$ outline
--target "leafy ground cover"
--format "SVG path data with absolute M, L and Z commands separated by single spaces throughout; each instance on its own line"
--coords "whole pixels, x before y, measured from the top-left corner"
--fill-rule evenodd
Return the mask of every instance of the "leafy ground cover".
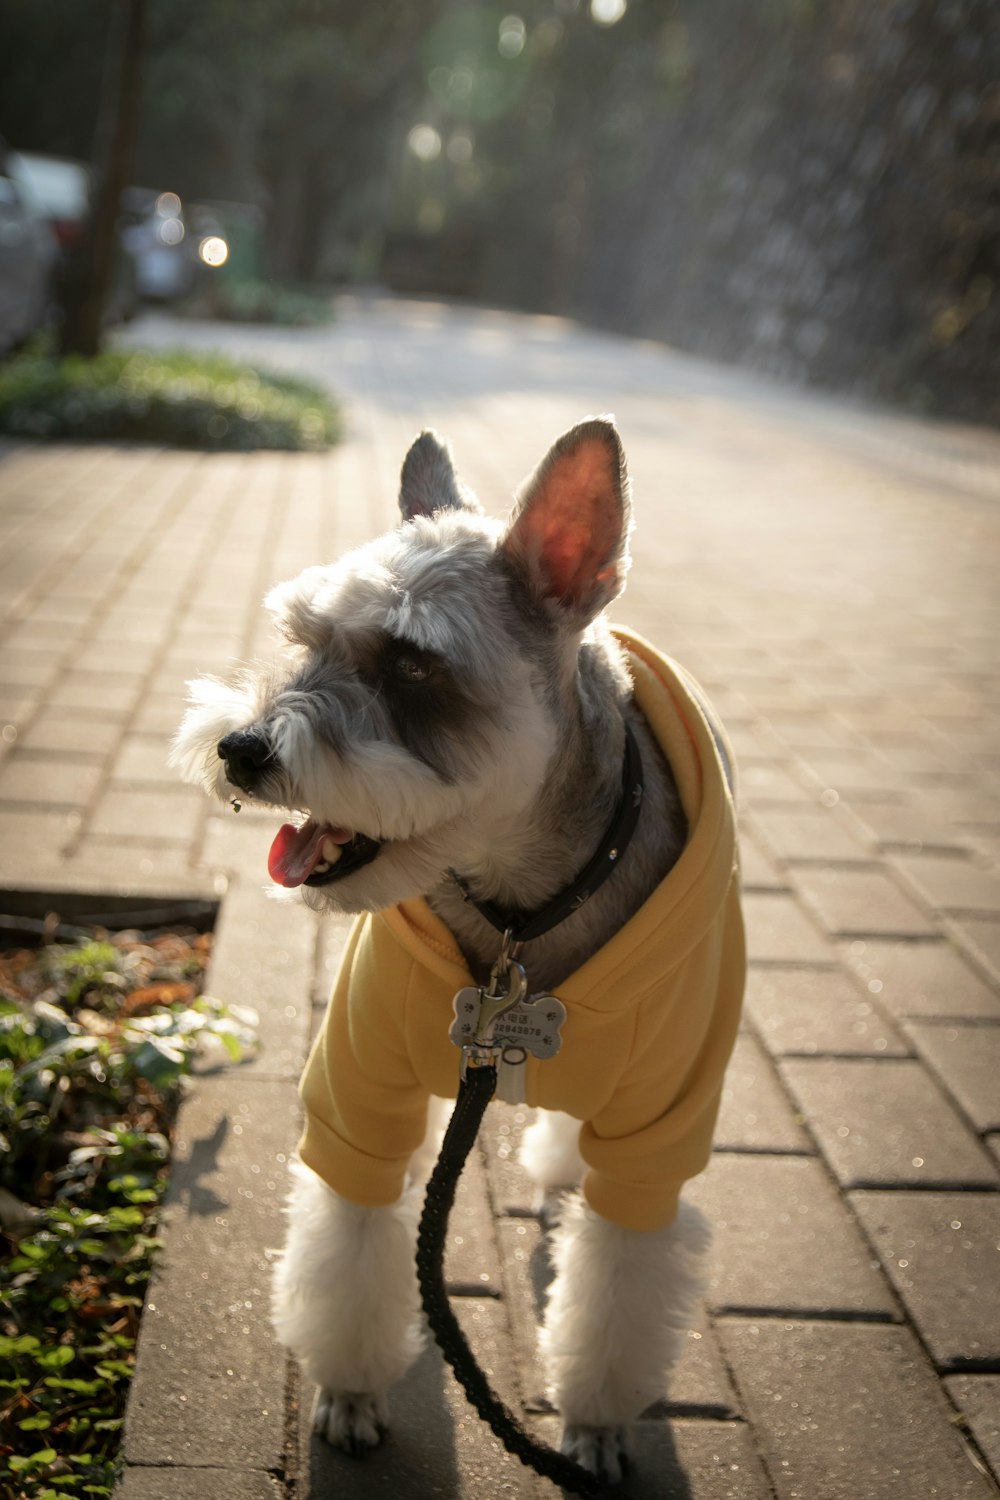
M 229 321 L 267 324 L 291 327 L 318 327 L 328 325 L 332 320 L 331 299 L 310 292 L 283 286 L 270 281 L 242 278 L 230 279 L 219 277 L 214 279 L 207 290 L 194 297 L 179 310 L 191 316 L 214 318 Z
M 65 1495 L 111 1496 L 143 1299 L 156 1245 L 157 1213 L 167 1184 L 171 1130 L 196 1050 L 205 1038 L 213 1038 L 228 1059 L 239 1061 L 256 1044 L 252 1017 L 199 993 L 211 936 L 170 932 L 149 935 L 133 931 L 0 954 L 0 1495 L 5 1500 L 56 1500 Z
M 0 366 L 0 432 L 17 437 L 109 441 L 130 440 L 213 450 L 293 449 L 316 450 L 328 447 L 339 435 L 339 412 L 323 389 L 297 377 L 265 372 L 223 356 L 183 351 L 109 350 L 92 359 L 55 357 L 43 344 L 32 345 Z

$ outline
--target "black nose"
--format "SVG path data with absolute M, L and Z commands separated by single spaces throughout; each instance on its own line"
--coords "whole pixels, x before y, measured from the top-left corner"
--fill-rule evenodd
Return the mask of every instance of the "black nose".
M 265 772 L 275 765 L 275 757 L 265 736 L 257 729 L 251 728 L 233 732 L 225 736 L 218 744 L 217 749 L 219 756 L 225 764 L 227 776 L 231 783 L 250 793 L 256 788 Z

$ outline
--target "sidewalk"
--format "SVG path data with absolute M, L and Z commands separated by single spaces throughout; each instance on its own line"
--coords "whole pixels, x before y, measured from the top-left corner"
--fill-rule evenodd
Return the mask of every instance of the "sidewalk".
M 399 463 L 415 431 L 431 424 L 452 440 L 463 476 L 494 514 L 561 431 L 590 411 L 615 411 L 630 459 L 636 507 L 635 562 L 617 617 L 654 639 L 698 675 L 723 715 L 739 756 L 751 967 L 746 1011 L 710 1169 L 690 1190 L 716 1226 L 711 1290 L 668 1400 L 641 1423 L 636 1473 L 619 1494 L 639 1500 L 984 1500 L 1000 1491 L 1000 711 L 996 667 L 1000 549 L 1000 436 L 883 415 L 796 393 L 648 344 L 586 332 L 560 320 L 345 297 L 333 330 L 300 332 L 192 327 L 192 339 L 326 378 L 346 402 L 346 441 L 328 455 L 203 456 L 136 448 L 0 448 L 0 884 L 7 890 L 136 900 L 205 897 L 221 902 L 210 990 L 259 1009 L 264 1047 L 254 1063 L 200 1077 L 182 1112 L 161 1257 L 146 1309 L 127 1425 L 121 1500 L 346 1500 L 553 1496 L 554 1489 L 502 1452 L 431 1349 L 395 1395 L 391 1441 L 361 1465 L 310 1439 L 308 1391 L 269 1335 L 268 1285 L 297 1120 L 296 1081 L 347 927 L 263 895 L 273 820 L 247 809 L 238 817 L 176 781 L 163 763 L 189 678 L 254 654 L 268 639 L 259 603 L 267 587 L 392 525 Z M 513 1153 L 523 1112 L 494 1106 L 453 1217 L 449 1274 L 457 1311 L 495 1385 L 552 1440 L 533 1332 L 547 1272 L 541 1233 Z M 129 338 L 176 344 L 177 325 L 149 318 Z

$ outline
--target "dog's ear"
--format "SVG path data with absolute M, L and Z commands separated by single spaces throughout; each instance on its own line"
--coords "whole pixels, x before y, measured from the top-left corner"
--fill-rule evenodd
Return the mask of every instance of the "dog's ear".
M 613 420 L 598 416 L 584 421 L 558 439 L 533 475 L 522 486 L 502 547 L 509 560 L 525 576 L 535 597 L 555 602 L 575 624 L 582 628 L 622 591 L 629 563 L 628 548 L 631 512 L 628 477 L 623 448 Z
M 464 509 L 481 514 L 481 508 L 473 495 L 457 478 L 449 448 L 436 432 L 429 429 L 422 432 L 411 446 L 402 466 L 399 501 L 400 512 L 405 522 L 417 516 L 430 516 L 443 510 Z
M 305 570 L 295 578 L 275 585 L 265 597 L 264 605 L 274 616 L 282 632 L 288 640 L 313 650 L 319 650 L 328 642 L 330 633 L 321 611 L 317 611 L 314 601 L 328 575 L 328 569 L 322 566 L 313 566 Z

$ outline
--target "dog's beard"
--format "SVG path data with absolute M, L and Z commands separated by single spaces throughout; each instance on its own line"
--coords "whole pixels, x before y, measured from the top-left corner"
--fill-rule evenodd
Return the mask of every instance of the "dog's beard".
M 465 861 L 471 844 L 489 847 L 500 827 L 523 813 L 541 788 L 555 745 L 554 726 L 533 701 L 507 706 L 502 760 L 470 762 L 458 782 L 448 782 L 395 743 L 373 740 L 353 746 L 343 757 L 318 740 L 311 724 L 299 714 L 280 714 L 271 731 L 276 766 L 250 794 L 229 781 L 217 748 L 221 739 L 265 715 L 264 689 L 249 678 L 235 687 L 207 678 L 191 684 L 191 706 L 176 737 L 170 759 L 186 779 L 201 786 L 224 802 L 271 808 L 292 815 L 277 826 L 268 862 L 277 889 L 298 890 L 309 906 L 349 913 L 375 911 L 434 890 L 452 865 Z

